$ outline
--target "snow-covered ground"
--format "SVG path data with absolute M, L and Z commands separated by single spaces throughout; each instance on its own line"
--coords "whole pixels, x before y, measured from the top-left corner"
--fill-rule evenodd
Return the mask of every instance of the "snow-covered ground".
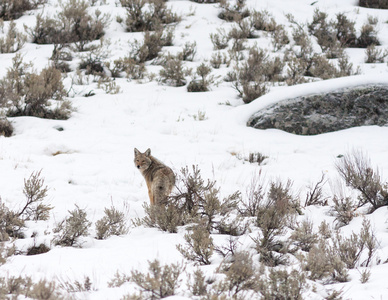
M 298 136 L 277 130 L 258 130 L 246 127 L 246 120 L 260 108 L 287 98 L 369 83 L 388 83 L 388 63 L 364 65 L 364 49 L 349 49 L 350 61 L 361 68 L 361 75 L 291 86 L 272 87 L 268 94 L 245 106 L 230 83 L 222 82 L 205 93 L 188 93 L 185 87 L 168 87 L 154 81 L 141 84 L 121 78 L 115 80 L 122 92 L 110 95 L 96 88 L 96 84 L 76 87 L 77 93 L 70 99 L 76 109 L 69 120 L 63 121 L 24 117 L 11 118 L 15 132 L 11 138 L 0 137 L 0 200 L 11 209 L 18 209 L 24 204 L 23 181 L 33 172 L 42 170 L 41 174 L 49 188 L 47 202 L 53 207 L 48 221 L 27 222 L 26 238 L 14 241 L 17 250 L 24 251 L 35 243 L 50 245 L 55 224 L 67 216 L 76 205 L 85 210 L 93 225 L 81 248 L 52 246 L 49 252 L 36 256 L 17 255 L 10 257 L 0 268 L 0 276 L 31 276 L 35 282 L 42 278 L 59 282 L 83 281 L 88 276 L 93 284 L 93 291 L 74 294 L 77 299 L 119 299 L 124 295 L 137 290 L 133 284 L 128 283 L 118 288 L 108 288 L 108 283 L 117 271 L 128 274 L 134 269 L 146 271 L 148 262 L 157 258 L 164 264 L 185 261 L 175 246 L 184 243 L 184 228 L 174 235 L 151 228 L 130 226 L 128 234 L 101 240 L 95 238 L 94 223 L 104 216 L 104 208 L 113 206 L 126 212 L 128 220 L 144 216 L 143 203 L 148 203 L 147 187 L 142 176 L 133 164 L 133 147 L 143 151 L 151 147 L 152 154 L 177 171 L 186 166 L 198 165 L 203 178 L 216 180 L 223 196 L 238 190 L 244 192 L 254 175 L 261 171 L 267 179 L 292 180 L 295 193 L 304 201 L 307 186 L 318 181 L 323 171 L 330 182 L 335 182 L 339 177 L 334 165 L 338 156 L 358 148 L 365 152 L 387 182 L 388 164 L 388 127 L 367 126 L 314 136 Z M 247 6 L 258 10 L 267 9 L 280 24 L 288 24 L 284 14 L 291 13 L 301 22 L 311 21 L 314 9 L 319 8 L 332 16 L 339 12 L 345 12 L 359 30 L 369 15 L 377 17 L 381 49 L 388 49 L 388 11 L 360 8 L 354 0 L 317 0 L 267 1 L 247 0 Z M 184 0 L 172 0 L 167 4 L 184 17 L 176 27 L 173 51 L 188 41 L 197 43 L 197 53 L 190 67 L 210 58 L 213 51 L 209 35 L 221 27 L 227 28 L 231 25 L 217 18 L 218 4 L 200 4 Z M 388 252 L 388 209 L 384 207 L 365 217 L 370 220 L 379 243 L 377 255 L 382 263 L 372 265 L 370 281 L 360 284 L 360 270 L 350 270 L 350 282 L 325 286 L 329 289 L 342 290 L 344 299 L 387 299 L 388 287 L 386 279 Z M 115 0 L 99 7 L 102 12 L 110 12 L 113 17 L 105 36 L 111 41 L 109 60 L 127 55 L 127 41 L 142 35 L 125 32 L 124 27 L 115 21 L 117 14 L 125 16 L 125 10 L 115 5 Z M 27 43 L 19 52 L 39 70 L 47 65 L 54 46 Z M 318 226 L 321 220 L 333 221 L 326 207 L 307 207 L 300 219 L 309 218 Z M 264 165 L 249 164 L 238 157 L 248 157 L 250 152 L 259 152 L 269 157 Z M 19 29 L 24 25 L 33 26 L 40 9 L 31 12 L 16 21 Z M 342 229 L 344 233 L 359 232 L 363 216 L 359 216 Z M 0 59 L 0 76 L 4 76 L 14 54 L 1 54 Z M 316 293 L 308 292 L 305 299 L 324 299 L 326 293 L 319 287 Z M 179 296 L 190 298 L 184 279 L 178 292 Z M 249 249 L 252 241 L 248 233 L 238 240 Z M 222 259 L 215 254 L 212 258 L 214 270 Z M 268 40 L 259 37 L 256 42 L 261 46 L 268 45 Z M 196 268 L 192 262 L 187 262 L 186 274 Z M 55 7 L 55 1 L 50 1 L 52 5 L 46 5 L 45 14 Z M 91 89 L 97 94 L 92 97 L 81 97 Z M 226 237 L 214 235 L 215 243 L 221 243 Z M 205 113 L 205 120 L 199 122 L 195 116 Z M 326 184 L 324 192 L 331 196 L 330 184 Z M 215 72 L 221 75 L 227 71 L 225 67 Z M 70 85 L 70 73 L 64 83 Z M 37 233 L 35 238 L 30 238 L 33 232 Z

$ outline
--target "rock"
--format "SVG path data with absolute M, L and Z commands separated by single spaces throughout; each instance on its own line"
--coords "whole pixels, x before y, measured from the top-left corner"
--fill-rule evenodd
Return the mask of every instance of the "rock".
M 343 89 L 329 93 L 312 95 L 299 97 L 282 101 L 257 112 L 248 120 L 247 125 L 258 129 L 263 129 L 274 128 L 283 130 L 287 132 L 302 135 L 313 135 L 345 129 L 353 127 L 368 125 L 373 125 L 384 126 L 388 125 L 388 86 L 382 85 L 370 85 L 351 88 Z

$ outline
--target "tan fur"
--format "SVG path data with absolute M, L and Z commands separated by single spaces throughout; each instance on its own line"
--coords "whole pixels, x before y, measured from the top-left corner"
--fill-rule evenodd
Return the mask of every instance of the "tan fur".
M 171 169 L 160 161 L 151 155 L 151 150 L 147 149 L 143 154 L 138 149 L 134 148 L 134 162 L 136 167 L 138 168 L 145 179 L 148 188 L 148 192 L 150 200 L 151 205 L 164 203 L 166 199 L 170 194 L 175 184 L 175 175 Z

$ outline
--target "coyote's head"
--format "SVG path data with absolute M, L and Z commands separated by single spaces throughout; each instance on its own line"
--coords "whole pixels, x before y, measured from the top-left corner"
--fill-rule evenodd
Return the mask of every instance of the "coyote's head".
M 134 156 L 135 154 L 134 160 L 135 166 L 141 171 L 148 169 L 152 162 L 150 157 L 151 153 L 151 151 L 152 150 L 148 149 L 143 153 L 142 153 L 137 149 L 135 147 L 134 152 Z

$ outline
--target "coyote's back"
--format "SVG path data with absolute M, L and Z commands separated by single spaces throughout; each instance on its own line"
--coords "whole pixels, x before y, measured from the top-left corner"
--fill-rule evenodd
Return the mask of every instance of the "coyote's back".
M 143 154 L 138 149 L 134 148 L 134 160 L 135 166 L 139 169 L 141 173 L 144 177 L 146 182 L 151 205 L 156 204 L 164 203 L 171 192 L 175 184 L 175 175 L 173 171 L 169 167 L 165 165 L 160 161 L 151 155 L 151 150 L 147 149 Z

